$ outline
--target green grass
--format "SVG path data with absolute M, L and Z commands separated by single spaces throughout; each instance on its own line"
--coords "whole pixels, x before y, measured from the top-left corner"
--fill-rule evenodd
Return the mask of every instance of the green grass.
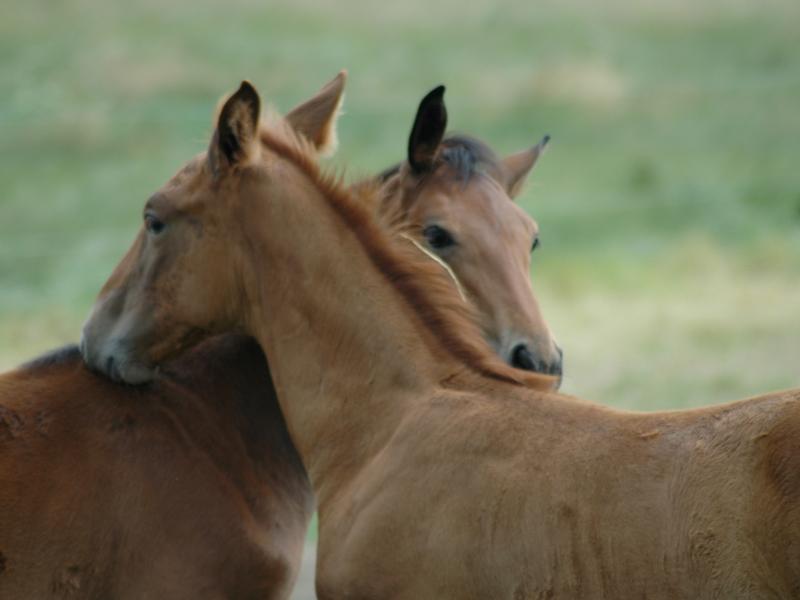
M 484 137 L 500 152 L 512 152 L 552 133 L 552 149 L 540 163 L 522 202 L 540 224 L 544 244 L 532 268 L 536 290 L 566 354 L 565 391 L 616 406 L 646 409 L 702 405 L 800 384 L 800 72 L 797 34 L 800 6 L 795 0 L 706 0 L 497 2 L 493 0 L 384 3 L 297 0 L 269 3 L 251 1 L 106 2 L 34 0 L 4 11 L 0 32 L 0 369 L 59 344 L 75 340 L 96 292 L 133 237 L 144 200 L 207 141 L 215 102 L 245 77 L 254 80 L 265 97 L 284 110 L 308 96 L 344 66 L 350 70 L 345 116 L 340 121 L 341 152 L 336 160 L 354 176 L 367 174 L 401 158 L 414 111 L 423 92 L 444 81 L 452 127 Z

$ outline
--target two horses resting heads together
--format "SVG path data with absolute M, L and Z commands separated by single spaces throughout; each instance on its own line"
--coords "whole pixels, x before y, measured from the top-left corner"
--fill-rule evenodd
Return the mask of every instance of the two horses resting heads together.
M 0 378 L 0 598 L 77 597 L 142 598 L 287 597 L 298 569 L 306 528 L 315 504 L 307 475 L 286 428 L 263 352 L 251 338 L 232 335 L 209 338 L 161 368 L 158 378 L 147 386 L 118 386 L 84 369 L 77 347 L 54 352 Z M 409 143 L 408 160 L 352 188 L 351 192 L 382 228 L 402 234 L 404 249 L 441 276 L 436 285 L 447 291 L 459 286 L 471 305 L 451 299 L 456 313 L 476 319 L 485 338 L 516 367 L 560 374 L 560 352 L 542 318 L 528 279 L 529 256 L 538 234 L 537 225 L 507 197 L 515 195 L 540 154 L 541 145 L 500 160 L 482 143 L 466 136 L 445 138 L 446 114 L 440 87 L 421 102 Z M 185 169 L 154 199 L 137 240 L 112 277 L 98 302 L 112 330 L 105 350 L 90 341 L 98 319 L 90 321 L 82 346 L 85 357 L 114 378 L 135 382 L 151 378 L 153 363 L 136 367 L 107 349 L 134 315 L 122 311 L 138 306 L 127 290 L 153 291 L 132 279 L 123 286 L 114 284 L 130 268 L 156 281 L 166 265 L 163 255 L 183 252 L 181 236 L 224 235 L 223 245 L 241 236 L 239 223 L 228 234 L 219 229 L 224 223 L 197 202 L 170 207 L 160 199 L 190 172 Z M 290 112 L 284 124 L 304 136 L 305 142 L 284 131 L 293 145 L 315 154 L 332 150 L 345 77 L 341 73 L 315 96 Z M 243 169 L 237 139 L 217 135 L 208 159 L 197 158 L 193 165 L 208 169 Z M 162 302 L 187 285 L 174 279 L 166 284 Z M 205 335 L 205 330 L 182 339 L 184 346 Z M 315 232 L 309 224 L 298 239 L 302 243 Z M 158 316 L 159 311 L 142 310 L 143 320 Z M 228 185 L 210 173 L 212 185 Z M 439 318 L 430 306 L 428 319 Z M 365 293 L 361 280 L 353 289 Z M 185 324 L 188 313 L 174 322 Z
M 510 316 L 530 294 L 527 282 L 528 251 L 536 242 L 537 228 L 509 201 L 541 148 L 500 161 L 473 140 L 442 139 L 445 118 L 440 89 L 423 100 L 410 140 L 408 161 L 376 180 L 347 189 L 317 166 L 317 153 L 330 145 L 342 77 L 284 119 L 272 116 L 261 122 L 259 94 L 246 82 L 223 105 L 208 152 L 194 159 L 146 204 L 143 230 L 102 291 L 84 331 L 82 353 L 91 366 L 117 379 L 138 384 L 153 380 L 157 366 L 182 355 L 177 365 L 125 405 L 134 420 L 94 416 L 105 427 L 80 455 L 91 457 L 102 481 L 138 474 L 113 503 L 130 505 L 166 548 L 203 531 L 208 542 L 192 548 L 206 570 L 199 574 L 175 552 L 165 552 L 172 590 L 203 583 L 194 597 L 242 597 L 257 593 L 283 597 L 291 583 L 310 503 L 305 473 L 319 508 L 317 591 L 319 598 L 786 598 L 800 597 L 800 407 L 798 390 L 692 411 L 640 414 L 615 411 L 553 392 L 561 357 L 532 303 L 525 310 L 534 330 Z M 214 420 L 188 426 L 180 410 L 197 390 L 183 374 L 199 371 L 201 385 L 220 372 L 202 361 L 215 351 L 204 337 L 236 331 L 255 338 L 269 362 L 251 373 L 259 393 L 272 388 L 297 455 L 287 439 L 271 448 L 242 422 L 240 407 L 220 422 L 242 432 L 225 441 Z M 112 506 L 85 555 L 94 559 L 57 571 L 56 587 L 90 575 L 110 586 L 153 559 L 131 541 Z M 159 423 L 159 440 L 181 484 L 153 490 L 144 475 L 160 469 L 152 453 L 132 454 L 129 450 L 149 435 L 136 419 Z M 243 385 L 249 378 L 231 369 L 232 389 L 201 400 L 201 416 L 219 414 L 230 399 L 257 412 Z M 204 523 L 175 509 L 161 512 L 183 485 L 200 494 L 191 504 L 211 516 L 220 504 L 230 511 Z M 469 274 L 487 259 L 478 248 L 501 253 L 495 289 L 480 286 Z M 62 367 L 42 364 L 9 375 L 14 381 L 39 380 Z M 17 436 L 23 428 L 53 430 L 45 418 L 30 412 L 16 419 Z M 102 543 L 129 560 L 104 564 L 91 551 Z M 306 472 L 288 479 L 273 462 L 296 463 L 299 458 Z M 480 205 L 485 211 L 480 236 L 463 215 Z M 90 451 L 97 447 L 114 449 L 114 469 Z M 252 457 L 248 443 L 257 443 L 277 460 Z M 230 452 L 206 447 L 216 434 Z M 0 490 L 3 510 L 17 497 Z M 170 524 L 176 537 L 165 536 L 156 524 Z M 512 308 L 484 299 L 498 293 Z M 23 480 L 12 494 L 29 491 Z M 69 560 L 57 550 L 51 562 Z
M 410 136 L 407 161 L 348 191 L 318 171 L 315 153 L 329 150 L 334 138 L 334 121 L 344 79 L 341 75 L 322 90 L 320 95 L 259 131 L 259 97 L 246 82 L 222 109 L 218 128 L 208 153 L 194 159 L 146 203 L 143 227 L 129 253 L 104 287 L 84 332 L 83 353 L 89 364 L 118 380 L 139 384 L 152 378 L 153 366 L 193 344 L 202 335 L 234 329 L 253 333 L 243 320 L 263 318 L 258 301 L 264 297 L 260 286 L 271 284 L 269 271 L 251 267 L 253 251 L 266 251 L 261 237 L 270 232 L 262 226 L 250 232 L 243 224 L 271 218 L 273 228 L 284 215 L 267 215 L 264 210 L 295 189 L 285 186 L 309 186 L 309 178 L 342 200 L 335 205 L 354 222 L 360 236 L 370 238 L 380 248 L 375 261 L 392 246 L 386 235 L 400 234 L 418 240 L 416 262 L 443 261 L 454 274 L 455 283 L 477 311 L 484 336 L 501 356 L 516 368 L 561 375 L 561 353 L 541 315 L 529 281 L 529 252 L 538 245 L 538 226 L 508 196 L 515 196 L 541 152 L 543 143 L 500 161 L 484 143 L 466 136 L 444 137 L 447 119 L 441 86 L 423 98 Z M 336 243 L 336 233 L 333 240 L 320 240 L 309 219 L 295 243 Z M 324 294 L 329 273 L 295 272 Z M 278 155 L 285 152 L 308 172 L 292 181 L 283 171 L 297 171 Z M 179 278 L 175 274 L 189 271 L 192 276 Z M 287 260 L 296 262 L 289 247 Z M 408 286 L 423 287 L 413 280 Z

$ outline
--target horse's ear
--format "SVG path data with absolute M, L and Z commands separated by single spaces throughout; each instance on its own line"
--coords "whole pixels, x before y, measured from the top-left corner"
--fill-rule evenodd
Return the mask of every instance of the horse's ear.
M 440 85 L 428 93 L 422 100 L 419 106 L 413 127 L 410 135 L 408 147 L 408 161 L 414 173 L 420 173 L 430 170 L 433 165 L 440 145 L 445 133 L 447 124 L 447 113 L 443 98 L 445 90 L 444 86 Z
M 336 124 L 343 98 L 344 87 L 347 79 L 347 72 L 343 69 L 313 97 L 294 108 L 287 114 L 286 119 L 293 128 L 307 138 L 321 154 L 329 155 L 334 152 L 338 143 L 336 128 Z
M 529 173 L 543 152 L 550 139 L 550 135 L 545 135 L 540 142 L 531 148 L 522 151 L 504 158 L 502 161 L 505 173 L 505 186 L 509 197 L 514 198 L 519 194 Z
M 247 81 L 243 81 L 237 91 L 226 100 L 218 116 L 216 130 L 213 137 L 209 151 L 209 157 L 215 172 L 225 165 L 234 165 L 247 159 L 254 151 L 257 142 L 260 107 L 260 98 L 254 87 Z

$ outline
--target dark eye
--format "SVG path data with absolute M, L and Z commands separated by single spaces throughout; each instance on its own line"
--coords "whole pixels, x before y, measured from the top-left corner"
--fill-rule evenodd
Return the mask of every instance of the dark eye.
M 443 249 L 455 245 L 455 240 L 449 232 L 443 228 L 437 225 L 430 225 L 423 230 L 423 234 L 430 247 L 436 249 Z
M 540 240 L 538 236 L 533 240 L 533 241 L 531 249 L 531 252 L 535 251 L 540 245 Z
M 150 233 L 156 235 L 160 234 L 164 230 L 166 226 L 164 222 L 160 220 L 154 215 L 151 213 L 147 213 L 144 217 L 144 221 L 146 230 Z

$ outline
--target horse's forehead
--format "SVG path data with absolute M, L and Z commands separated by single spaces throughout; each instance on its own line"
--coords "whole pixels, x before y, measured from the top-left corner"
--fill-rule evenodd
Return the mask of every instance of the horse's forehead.
M 173 175 L 159 191 L 156 195 L 166 197 L 170 202 L 180 203 L 185 200 L 200 187 L 208 184 L 207 178 L 204 177 L 206 161 L 203 154 L 191 160 Z
M 531 218 L 514 202 L 510 199 L 502 186 L 493 179 L 485 175 L 474 175 L 468 181 L 446 178 L 442 178 L 432 182 L 423 193 L 417 203 L 417 209 L 421 214 L 434 213 L 441 218 L 449 217 L 457 220 L 463 227 L 488 227 L 502 230 L 505 235 L 524 234 L 535 225 Z
M 179 181 L 194 177 L 203 171 L 207 162 L 206 153 L 202 153 L 189 160 L 173 177 L 174 180 Z

